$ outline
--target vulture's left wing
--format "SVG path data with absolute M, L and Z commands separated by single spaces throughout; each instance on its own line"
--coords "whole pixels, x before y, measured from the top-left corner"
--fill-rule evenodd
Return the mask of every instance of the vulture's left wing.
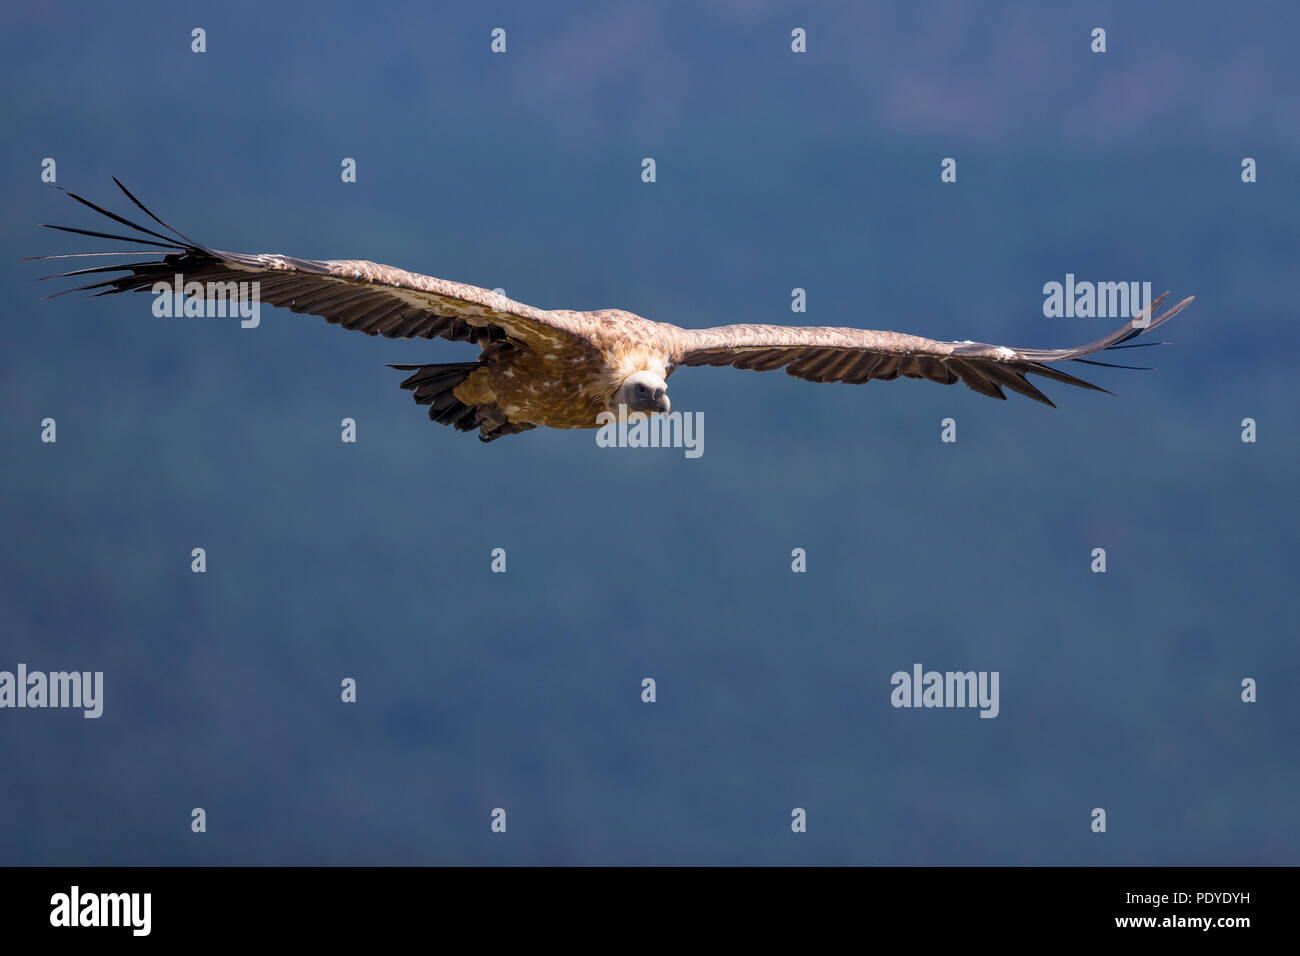
M 1133 368 L 1089 360 L 1087 356 L 1108 349 L 1141 347 L 1151 343 L 1123 344 L 1169 320 L 1194 299 L 1189 296 L 1155 318 L 1150 319 L 1169 292 L 1158 296 L 1140 315 L 1103 338 L 1082 346 L 1059 350 L 1017 349 L 972 342 L 946 342 L 891 332 L 844 328 L 737 325 L 682 332 L 674 364 L 682 366 L 726 366 L 763 371 L 785 368 L 788 374 L 809 381 L 861 384 L 873 379 L 920 378 L 950 385 L 960 380 L 980 394 L 1005 400 L 1004 387 L 1049 405 L 1054 404 L 1025 377 L 1031 374 L 1079 387 L 1107 391 L 1049 364 L 1070 360 L 1102 366 Z

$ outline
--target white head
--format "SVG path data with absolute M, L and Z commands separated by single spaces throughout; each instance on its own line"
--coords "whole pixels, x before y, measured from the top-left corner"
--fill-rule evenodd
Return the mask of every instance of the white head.
M 625 405 L 628 411 L 652 414 L 658 412 L 669 413 L 670 407 L 666 381 L 652 371 L 642 370 L 633 373 L 626 378 L 610 400 L 610 408 L 616 411 L 620 405 Z

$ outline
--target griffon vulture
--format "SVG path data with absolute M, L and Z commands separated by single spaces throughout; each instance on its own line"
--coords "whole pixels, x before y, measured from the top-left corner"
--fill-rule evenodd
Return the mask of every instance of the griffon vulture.
M 1140 347 L 1124 344 L 1170 319 L 1192 301 L 1191 296 L 1151 319 L 1168 294 L 1162 294 L 1138 317 L 1092 343 L 1068 349 L 1021 349 L 970 342 L 946 342 L 896 332 L 845 328 L 741 324 L 694 330 L 654 321 L 617 309 L 582 311 L 538 309 L 485 289 L 361 260 L 307 260 L 279 254 L 223 252 L 195 243 L 164 223 L 115 179 L 123 194 L 170 235 L 136 224 L 70 192 L 68 196 L 137 233 L 135 237 L 62 226 L 49 227 L 86 236 L 123 240 L 149 249 L 32 257 L 38 259 L 131 255 L 147 259 L 81 269 L 46 278 L 125 272 L 66 292 L 99 289 L 98 294 L 153 290 L 158 282 L 170 287 L 179 274 L 185 283 L 256 283 L 260 300 L 295 312 L 316 315 L 345 328 L 392 338 L 441 338 L 480 345 L 478 361 L 447 364 L 403 364 L 390 367 L 412 373 L 401 383 L 436 421 L 464 431 L 478 429 L 483 442 L 537 427 L 595 428 L 602 412 L 656 413 L 669 411 L 667 379 L 680 366 L 724 366 L 761 371 L 780 369 L 807 381 L 858 384 L 902 376 L 949 384 L 960 381 L 981 394 L 1005 400 L 1004 387 L 1049 405 L 1054 404 L 1025 377 L 1032 374 L 1073 386 L 1107 391 L 1053 366 L 1067 360 L 1105 366 L 1086 357 L 1107 349 Z

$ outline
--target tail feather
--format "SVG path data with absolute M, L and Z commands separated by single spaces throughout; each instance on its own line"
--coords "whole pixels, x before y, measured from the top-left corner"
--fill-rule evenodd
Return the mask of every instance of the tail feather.
M 477 370 L 484 367 L 480 362 L 436 364 L 393 364 L 388 367 L 413 373 L 401 382 L 401 387 L 412 392 L 416 403 L 427 406 L 430 419 L 441 424 L 449 425 L 461 431 L 480 429 L 480 440 L 489 442 L 505 435 L 514 434 L 531 429 L 534 425 L 508 421 L 501 410 L 493 406 L 469 405 L 455 395 L 455 389 Z

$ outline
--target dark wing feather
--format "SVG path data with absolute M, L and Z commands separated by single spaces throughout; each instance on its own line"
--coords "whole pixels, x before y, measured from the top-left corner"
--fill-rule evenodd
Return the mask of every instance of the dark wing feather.
M 725 366 L 762 371 L 784 368 L 790 375 L 810 381 L 861 384 L 873 379 L 889 380 L 901 376 L 952 384 L 960 380 L 978 393 L 1005 400 L 1003 387 L 1048 405 L 1054 404 L 1025 377 L 1032 374 L 1077 387 L 1107 391 L 1050 364 L 1070 360 L 1096 365 L 1109 365 L 1086 357 L 1108 349 L 1128 348 L 1165 343 L 1122 344 L 1165 323 L 1194 300 L 1190 296 L 1148 322 L 1169 292 L 1158 296 L 1138 317 L 1104 337 L 1086 345 L 1060 350 L 1014 349 L 980 343 L 951 343 L 891 332 L 844 328 L 737 325 L 699 330 L 685 330 L 678 335 L 674 364 L 688 366 Z
M 363 260 L 311 260 L 276 254 L 251 254 L 219 251 L 195 243 L 161 221 L 118 181 L 122 193 L 172 236 L 129 220 L 64 189 L 73 200 L 142 235 L 133 236 L 62 226 L 48 228 L 92 237 L 118 239 L 167 253 L 118 252 L 124 256 L 154 255 L 153 260 L 69 271 L 45 279 L 115 272 L 123 274 L 61 292 L 100 290 L 97 294 L 151 290 L 157 282 L 171 284 L 179 274 L 183 283 L 257 282 L 259 301 L 301 313 L 315 314 L 344 327 L 393 338 L 421 337 L 480 342 L 507 338 L 530 348 L 548 350 L 561 341 L 585 340 L 594 321 L 581 313 L 545 311 L 520 303 L 486 289 L 427 276 Z M 104 253 L 28 257 L 34 259 L 98 256 Z

